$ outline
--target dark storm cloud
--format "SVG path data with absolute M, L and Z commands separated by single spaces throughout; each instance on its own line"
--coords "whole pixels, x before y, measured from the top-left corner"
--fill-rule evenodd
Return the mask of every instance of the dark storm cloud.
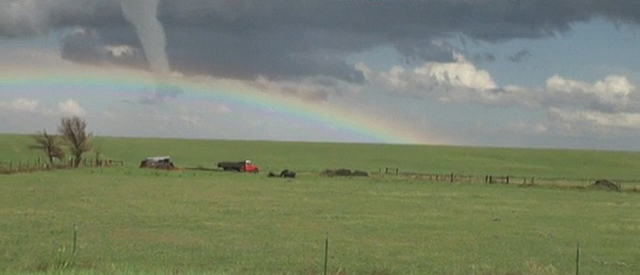
M 361 83 L 364 79 L 364 75 L 342 60 L 338 54 L 324 54 L 313 48 L 315 43 L 319 39 L 303 32 L 268 32 L 249 35 L 234 33 L 224 33 L 219 31 L 196 28 L 176 28 L 166 27 L 168 41 L 167 50 L 172 69 L 188 74 L 204 73 L 233 78 L 254 79 L 260 75 L 273 79 L 313 76 L 326 76 L 350 82 Z
M 426 61 L 441 62 L 450 62 L 454 61 L 453 57 L 455 52 L 461 51 L 449 43 L 438 43 L 438 44 L 428 41 L 405 41 L 394 42 L 394 46 L 399 53 L 403 56 L 403 63 L 408 64 L 420 64 Z
M 138 48 L 130 46 L 125 43 L 117 43 L 109 45 L 105 45 L 100 36 L 94 31 L 90 30 L 80 29 L 65 36 L 61 41 L 61 55 L 63 59 L 70 60 L 81 63 L 97 65 L 116 65 L 147 69 L 148 67 L 145 57 Z
M 83 63 L 96 64 L 100 63 L 100 57 L 98 53 L 102 43 L 100 41 L 96 33 L 92 31 L 86 31 L 82 31 L 74 32 L 64 37 L 61 42 L 62 46 L 61 52 L 62 58 L 71 60 Z
M 193 74 L 206 74 L 243 79 L 254 79 L 260 75 L 273 79 L 291 79 L 320 76 L 333 78 L 352 83 L 361 83 L 364 79 L 363 74 L 344 60 L 347 55 L 364 51 L 379 46 L 393 46 L 409 61 L 449 61 L 455 48 L 436 42 L 459 35 L 478 41 L 498 42 L 518 38 L 542 38 L 569 31 L 573 23 L 587 21 L 597 16 L 602 16 L 615 22 L 640 23 L 640 0 L 529 0 L 525 1 L 489 0 L 468 1 L 446 0 L 349 1 L 343 0 L 244 0 L 191 0 L 173 1 L 165 0 L 160 3 L 159 18 L 166 31 L 168 56 L 172 69 Z M 113 0 L 6 0 L 0 4 L 0 36 L 11 37 L 32 35 L 66 27 L 81 27 L 94 29 L 99 38 L 97 48 L 115 45 L 126 45 L 141 50 L 134 29 L 124 20 L 118 2 Z M 68 41 L 62 41 L 66 59 L 73 60 L 91 60 L 86 47 Z
M 0 2 L 0 37 L 20 37 L 40 34 L 57 29 L 76 26 L 83 26 L 87 27 L 92 26 L 99 27 L 120 25 L 124 25 L 124 21 L 120 9 L 118 2 L 111 0 L 4 0 Z

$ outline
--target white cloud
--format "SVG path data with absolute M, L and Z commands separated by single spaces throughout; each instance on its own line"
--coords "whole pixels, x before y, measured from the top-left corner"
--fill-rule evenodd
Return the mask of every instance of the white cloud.
M 121 58 L 133 56 L 137 54 L 137 49 L 127 45 L 108 45 L 110 46 L 106 46 L 102 47 L 102 53 L 117 58 Z
M 566 79 L 558 75 L 554 75 L 546 81 L 546 93 L 547 101 L 552 102 L 563 101 L 566 103 L 574 105 L 580 105 L 585 108 L 611 112 L 618 111 L 623 111 L 629 107 L 633 107 L 639 103 L 637 99 L 633 98 L 636 89 L 625 76 L 612 75 L 608 76 L 603 79 L 591 84 L 581 81 Z
M 512 123 L 507 127 L 512 130 L 526 130 L 536 134 L 553 133 L 563 135 L 572 135 L 578 133 L 590 133 L 607 134 L 613 130 L 640 130 L 640 98 L 635 87 L 626 76 L 610 75 L 593 82 L 588 82 L 566 78 L 558 75 L 548 78 L 542 88 L 529 88 L 512 85 L 499 86 L 493 79 L 489 72 L 478 68 L 461 55 L 456 54 L 453 62 L 427 62 L 416 68 L 396 66 L 390 70 L 377 75 L 378 79 L 390 92 L 403 93 L 413 96 L 434 98 L 443 102 L 473 102 L 491 106 L 523 106 L 534 110 L 538 109 L 547 113 L 547 121 L 527 123 Z
M 393 66 L 388 73 L 382 73 L 381 78 L 389 88 L 396 90 L 399 89 L 406 89 L 409 84 L 408 80 L 405 80 L 403 76 L 406 74 L 406 70 L 400 66 Z
M 421 67 L 415 69 L 414 72 L 417 76 L 427 76 L 433 78 L 439 85 L 450 85 L 454 87 L 462 87 L 481 91 L 495 89 L 498 87 L 487 71 L 483 70 L 478 70 L 472 63 L 468 61 L 460 54 L 455 54 L 454 58 L 456 62 L 443 63 L 433 62 L 427 62 Z
M 429 96 L 445 102 L 477 102 L 490 105 L 502 105 L 516 101 L 529 106 L 526 90 L 515 86 L 499 87 L 488 72 L 477 67 L 460 54 L 454 54 L 455 62 L 425 62 L 422 66 L 411 69 L 395 65 L 390 71 L 380 74 L 378 80 L 390 91 L 404 93 L 419 96 Z
M 640 95 L 636 94 L 636 88 L 625 76 L 611 75 L 592 83 L 570 79 L 557 75 L 550 77 L 543 88 L 527 88 L 514 85 L 499 86 L 493 79 L 489 72 L 478 68 L 463 56 L 459 54 L 454 54 L 455 62 L 426 62 L 422 66 L 412 69 L 399 66 L 394 66 L 390 71 L 379 74 L 376 80 L 381 83 L 391 92 L 402 93 L 410 95 L 431 97 L 444 102 L 474 102 L 489 105 L 519 105 L 531 108 L 535 107 L 548 106 L 569 109 L 593 110 L 607 113 L 640 112 Z
M 354 65 L 355 69 L 362 72 L 365 79 L 366 80 L 370 80 L 372 75 L 372 72 L 370 68 L 368 68 L 364 62 L 360 62 Z
M 76 101 L 72 99 L 71 99 L 66 100 L 66 101 L 58 103 L 58 108 L 60 112 L 66 115 L 71 115 L 84 116 L 86 113 L 85 109 Z
M 586 133 L 607 136 L 618 130 L 633 131 L 640 131 L 640 98 L 637 94 L 635 86 L 624 76 L 610 75 L 592 83 L 565 78 L 555 74 L 547 80 L 541 101 L 541 105 L 548 106 L 547 114 L 548 118 L 548 128 L 561 135 L 573 135 Z
M 0 101 L 0 109 L 4 109 L 12 111 L 31 112 L 37 112 L 38 110 L 39 102 L 36 100 L 21 98 L 15 100 L 11 102 L 6 102 Z
M 480 91 L 492 90 L 498 87 L 487 71 L 477 69 L 472 63 L 468 61 L 461 54 L 454 54 L 455 62 L 447 62 L 443 63 L 435 62 L 426 62 L 420 67 L 410 70 L 404 68 L 399 66 L 395 66 L 387 73 L 382 74 L 383 79 L 387 81 L 391 87 L 400 88 L 415 88 L 439 86 L 445 86 L 465 88 Z
M 47 105 L 42 105 L 38 100 L 25 98 L 19 98 L 9 102 L 5 101 L 0 101 L 0 110 L 6 110 L 14 112 L 27 112 L 45 115 L 55 115 L 59 114 L 66 115 L 74 115 L 83 116 L 86 114 L 86 110 L 75 100 L 71 99 L 58 103 L 57 110 L 53 106 Z
M 549 114 L 551 121 L 559 125 L 564 129 L 570 131 L 582 131 L 589 128 L 608 129 L 617 129 L 640 130 L 640 113 L 617 113 L 613 114 L 590 110 L 565 110 L 557 108 L 549 108 Z
M 604 98 L 615 98 L 628 96 L 635 88 L 624 76 L 611 75 L 602 80 L 598 81 L 592 85 L 585 82 L 567 79 L 564 78 L 558 75 L 554 75 L 546 81 L 547 89 L 551 91 L 570 93 L 592 93 Z
M 306 101 L 317 102 L 324 102 L 328 101 L 329 97 L 333 95 L 339 95 L 348 92 L 356 92 L 354 85 L 345 82 L 339 81 L 324 77 L 308 77 L 293 81 L 280 80 L 274 81 L 261 76 L 251 83 L 254 88 L 266 93 L 275 93 L 283 96 L 301 99 Z

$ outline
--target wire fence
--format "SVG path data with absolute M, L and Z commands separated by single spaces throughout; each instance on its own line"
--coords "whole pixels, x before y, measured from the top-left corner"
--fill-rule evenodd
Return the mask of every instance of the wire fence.
M 432 173 L 410 172 L 404 172 L 397 168 L 378 169 L 378 173 L 382 175 L 403 177 L 408 179 L 435 182 L 449 182 L 453 183 L 460 182 L 477 183 L 500 184 L 529 185 L 544 185 L 567 186 L 587 186 L 592 185 L 597 182 L 605 180 L 614 183 L 620 189 L 626 187 L 636 189 L 640 188 L 640 179 L 615 179 L 593 178 L 567 177 L 532 176 L 510 175 L 498 175 L 490 174 L 480 175 L 453 173 Z
M 406 179 L 430 182 L 471 183 L 506 184 L 522 185 L 526 186 L 533 185 L 546 185 L 574 187 L 583 187 L 592 185 L 599 180 L 603 180 L 603 178 L 594 178 L 538 176 L 506 175 L 484 174 L 485 175 L 458 173 L 440 173 L 426 172 L 404 171 L 397 167 L 386 167 L 371 171 L 367 171 L 373 176 L 393 176 Z M 66 159 L 63 161 L 54 161 L 52 165 L 48 159 L 39 158 L 30 160 L 0 161 L 0 174 L 9 174 L 73 168 L 73 158 Z M 260 172 L 278 172 L 285 169 L 303 174 L 308 174 L 321 173 L 327 170 L 315 166 L 275 167 L 266 166 L 261 168 Z M 125 162 L 121 160 L 107 159 L 91 159 L 85 158 L 79 164 L 80 167 L 104 167 L 125 166 Z M 606 179 L 617 185 L 619 189 L 625 188 L 640 191 L 640 179 Z M 186 167 L 185 170 L 191 170 L 216 171 L 221 169 L 214 167 L 209 168 L 200 165 L 192 167 Z
M 72 158 L 62 161 L 54 161 L 53 163 L 41 158 L 29 160 L 12 160 L 0 162 L 0 174 L 7 174 L 31 172 L 59 169 L 65 169 L 73 167 L 74 160 Z M 90 167 L 101 167 L 124 166 L 125 162 L 121 160 L 103 159 L 83 159 L 79 164 L 79 166 Z

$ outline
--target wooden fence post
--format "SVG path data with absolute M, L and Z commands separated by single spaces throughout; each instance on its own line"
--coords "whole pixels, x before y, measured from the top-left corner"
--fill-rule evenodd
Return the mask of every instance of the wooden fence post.
M 452 171 L 450 181 L 451 183 L 454 182 L 454 174 Z
M 506 183 L 509 184 L 509 177 L 511 176 L 506 176 Z
M 581 273 L 579 272 L 580 266 L 580 246 L 578 241 L 576 248 L 576 275 L 578 275 Z
M 329 234 L 327 231 L 326 235 L 325 244 L 324 262 L 324 269 L 323 274 L 325 275 L 327 274 L 328 262 L 328 258 L 329 240 Z
M 76 255 L 77 247 L 77 234 L 78 228 L 77 223 L 74 223 L 73 238 L 73 249 L 72 251 L 74 257 Z

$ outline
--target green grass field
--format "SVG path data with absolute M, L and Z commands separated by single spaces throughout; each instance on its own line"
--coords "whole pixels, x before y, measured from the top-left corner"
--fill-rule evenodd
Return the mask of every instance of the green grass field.
M 213 167 L 218 161 L 251 159 L 264 170 L 278 170 L 286 168 L 295 170 L 316 172 L 328 168 L 345 168 L 377 171 L 386 167 L 397 168 L 404 172 L 443 173 L 452 173 L 479 175 L 493 174 L 504 175 L 591 179 L 605 178 L 624 180 L 640 180 L 640 152 L 595 151 L 550 149 L 492 148 L 437 146 L 362 144 L 274 142 L 264 141 L 185 140 L 99 137 L 94 140 L 94 146 L 100 149 L 106 157 L 125 161 L 128 166 L 136 166 L 145 157 L 170 155 L 177 166 L 188 167 L 200 166 Z M 0 135 L 0 162 L 32 161 L 43 156 L 41 152 L 30 150 L 26 147 L 32 142 L 28 136 L 14 135 Z
M 475 183 L 426 182 L 393 175 L 375 175 L 369 178 L 324 178 L 316 172 L 326 168 L 348 168 L 375 171 L 384 167 L 399 167 L 405 171 L 527 175 L 545 177 L 639 179 L 640 153 L 619 152 L 345 144 L 102 138 L 95 142 L 109 158 L 126 160 L 125 167 L 79 169 L 5 175 L 0 175 L 0 273 L 17 274 L 322 274 L 325 235 L 330 237 L 328 274 L 575 274 L 576 242 L 581 244 L 581 274 L 636 274 L 640 267 L 640 193 L 599 190 Z M 251 174 L 199 171 L 169 172 L 135 169 L 139 159 L 155 155 L 171 155 L 178 166 L 213 166 L 217 161 L 250 158 L 264 169 L 278 170 L 286 167 L 302 171 L 296 180 L 267 178 L 265 173 Z M 0 153 L 5 160 L 26 160 L 38 157 L 38 153 L 26 149 L 27 136 L 0 136 Z M 78 224 L 78 245 L 75 257 L 71 255 L 74 223 Z

